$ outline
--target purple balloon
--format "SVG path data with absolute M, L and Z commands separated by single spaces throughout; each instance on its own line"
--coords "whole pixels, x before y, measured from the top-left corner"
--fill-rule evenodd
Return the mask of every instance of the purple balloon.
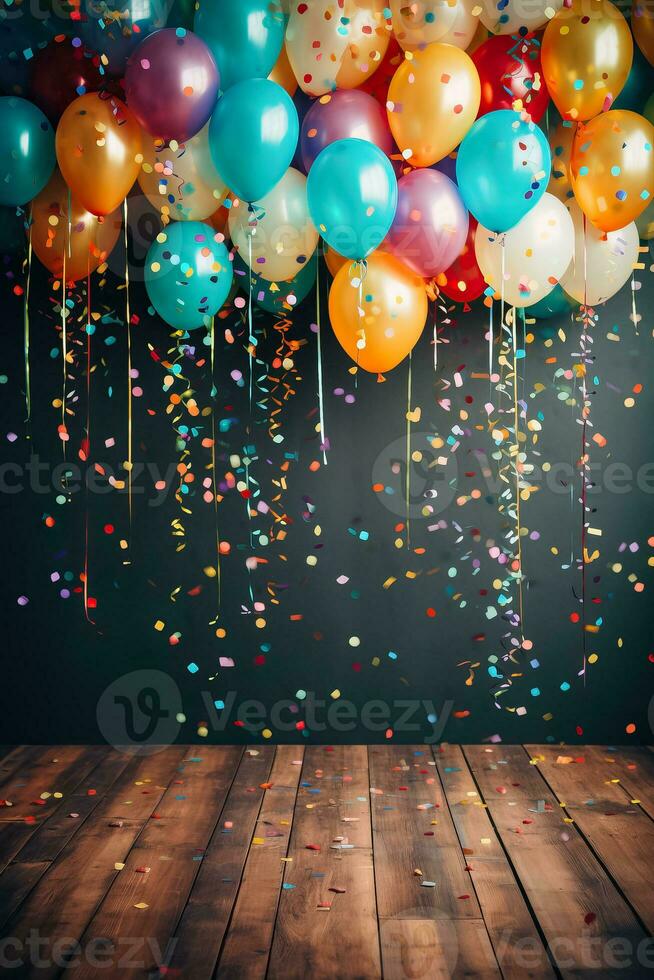
M 317 100 L 311 107 L 305 117 L 302 125 L 300 142 L 303 164 L 307 173 L 316 158 L 324 148 L 336 141 L 349 138 L 356 138 L 370 142 L 378 146 L 388 157 L 393 151 L 394 145 L 388 124 L 387 111 L 373 97 L 364 92 L 356 90 L 338 90 Z
M 429 169 L 418 169 L 401 178 L 398 183 L 399 199 L 395 218 L 384 245 L 406 265 L 423 278 L 432 278 L 448 269 L 461 252 L 465 244 L 468 231 L 469 217 L 456 186 L 448 177 L 437 171 Z
M 128 62 L 125 75 L 125 91 L 128 104 L 140 124 L 147 132 L 167 143 L 173 140 L 183 143 L 198 133 L 213 113 L 219 90 L 219 72 L 214 58 L 206 44 L 194 34 L 181 28 L 159 30 L 145 38 L 131 56 Z

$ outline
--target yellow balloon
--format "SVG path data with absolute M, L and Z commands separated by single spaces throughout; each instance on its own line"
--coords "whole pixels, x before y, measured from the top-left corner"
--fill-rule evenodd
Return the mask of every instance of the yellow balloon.
M 580 207 L 594 225 L 606 232 L 623 228 L 641 215 L 652 201 L 654 192 L 654 128 L 650 122 L 638 114 L 628 110 L 611 110 L 578 127 L 574 142 L 571 160 L 571 176 L 574 193 Z
M 467 0 L 416 0 L 410 3 L 405 0 L 390 0 L 390 7 L 392 15 L 393 31 L 401 47 L 405 50 L 413 51 L 434 42 L 449 43 L 466 51 L 475 35 L 479 22 L 479 14 L 471 12 L 478 7 Z
M 138 177 L 139 185 L 152 204 L 161 210 L 164 219 L 202 221 L 210 217 L 221 205 L 228 193 L 227 188 L 214 166 L 209 149 L 207 124 L 200 132 L 185 143 L 164 144 L 143 131 L 143 160 Z
M 403 157 L 415 167 L 428 167 L 447 156 L 461 141 L 476 119 L 481 97 L 480 81 L 475 65 L 467 53 L 451 45 L 436 43 L 427 46 L 423 51 L 409 52 L 394 75 L 389 88 L 387 107 L 390 128 Z
M 302 91 L 313 96 L 320 96 L 339 88 L 355 88 L 369 78 L 380 65 L 388 46 L 391 34 L 384 13 L 387 0 L 310 0 L 310 3 L 293 3 L 286 31 L 286 48 L 290 64 Z
M 564 204 L 569 202 L 575 196 L 571 185 L 570 164 L 572 150 L 577 124 L 570 121 L 562 121 L 555 129 L 549 140 L 551 149 L 552 165 L 551 175 L 547 191 L 555 196 Z
M 608 109 L 621 92 L 629 75 L 633 58 L 633 43 L 629 27 L 623 15 L 610 0 L 571 0 L 571 5 L 562 7 L 548 24 L 543 37 L 541 59 L 547 89 L 562 117 L 575 121 L 585 121 Z
M 631 15 L 631 26 L 634 38 L 641 51 L 650 64 L 654 66 L 654 12 L 651 7 L 645 2 L 633 4 Z
M 364 370 L 375 373 L 384 373 L 396 367 L 410 352 L 418 341 L 427 318 L 428 304 L 424 281 L 391 256 L 378 251 L 369 256 L 364 282 L 361 287 L 352 284 L 351 262 L 342 267 L 333 280 L 329 297 L 329 311 L 332 328 L 339 342 L 348 355 Z
M 298 84 L 289 61 L 285 45 L 283 45 L 276 63 L 268 77 L 272 81 L 283 87 L 292 98 L 297 90 Z

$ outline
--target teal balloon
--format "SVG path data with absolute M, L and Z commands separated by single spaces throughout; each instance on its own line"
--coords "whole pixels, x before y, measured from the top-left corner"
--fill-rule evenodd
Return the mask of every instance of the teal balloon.
M 635 44 L 632 66 L 625 85 L 618 96 L 611 105 L 610 109 L 625 109 L 642 114 L 645 100 L 645 93 L 651 92 L 654 88 L 654 68 L 649 63 L 640 50 L 637 44 Z
M 53 172 L 56 160 L 54 131 L 46 117 L 39 108 L 24 99 L 12 96 L 0 98 L 0 205 L 22 206 L 34 198 L 47 184 Z
M 233 270 L 228 251 L 224 243 L 216 241 L 216 231 L 210 226 L 200 222 L 173 222 L 160 233 L 149 249 L 145 264 L 145 286 L 152 305 L 160 316 L 175 329 L 188 331 L 209 325 L 211 319 L 219 310 L 227 298 L 232 284 Z
M 294 156 L 299 136 L 299 125 L 297 111 L 291 98 L 282 87 L 267 79 L 251 79 L 234 85 L 219 99 L 210 123 L 209 136 L 211 154 L 217 170 L 228 187 L 245 202 L 251 203 L 261 199 L 277 184 L 288 168 Z
M 550 293 L 537 303 L 529 307 L 526 315 L 540 319 L 549 319 L 553 317 L 568 314 L 579 304 L 566 294 L 560 284 L 557 284 Z
M 345 257 L 355 260 L 363 260 L 379 247 L 389 231 L 396 213 L 398 200 L 398 186 L 393 168 L 386 154 L 375 145 L 363 140 L 351 138 L 336 141 L 324 148 L 312 164 L 307 181 L 308 206 L 313 223 L 330 247 Z
M 284 40 L 285 23 L 280 3 L 269 0 L 201 0 L 195 16 L 194 31 L 209 47 L 218 65 L 223 91 L 244 80 L 255 78 L 267 78 L 278 59 Z
M 475 122 L 463 140 L 458 151 L 456 172 L 460 193 L 467 208 L 482 226 L 500 234 L 515 226 L 536 204 L 546 191 L 551 171 L 551 152 L 546 136 L 537 125 L 522 121 L 517 113 L 511 110 L 498 110 L 484 115 Z
M 269 313 L 288 315 L 289 311 L 287 301 L 287 297 L 291 295 L 295 298 L 294 308 L 300 305 L 309 294 L 316 283 L 316 259 L 306 263 L 291 280 L 273 283 L 262 278 L 255 273 L 251 273 L 253 302 L 260 308 Z M 234 256 L 235 278 L 239 289 L 247 295 L 249 288 L 249 280 L 250 270 L 238 254 Z

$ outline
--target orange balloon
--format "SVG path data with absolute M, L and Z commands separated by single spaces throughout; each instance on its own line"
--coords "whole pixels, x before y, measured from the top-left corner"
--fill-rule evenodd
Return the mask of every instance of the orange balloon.
M 56 170 L 46 186 L 32 202 L 31 244 L 34 252 L 46 268 L 59 279 L 64 273 L 64 257 L 66 282 L 73 282 L 86 277 L 88 273 L 95 271 L 106 260 L 116 244 L 122 228 L 122 218 L 119 209 L 102 220 L 87 210 L 71 195 L 69 204 L 69 190 L 61 174 Z
M 468 54 L 450 44 L 432 43 L 422 51 L 411 52 L 399 66 L 390 84 L 387 107 L 390 129 L 404 158 L 417 168 L 430 166 L 447 156 L 461 141 L 476 119 L 481 97 L 480 80 L 475 66 Z
M 322 244 L 325 261 L 332 276 L 334 278 L 343 266 L 352 264 L 351 260 L 343 256 L 331 247 L 323 240 Z
M 142 160 L 140 127 L 130 110 L 116 97 L 95 93 L 89 93 L 78 98 L 69 105 L 60 120 L 56 135 L 56 150 L 59 167 L 66 182 L 81 205 L 95 215 L 108 215 L 121 204 L 137 178 Z
M 631 18 L 631 26 L 634 38 L 641 51 L 650 64 L 654 66 L 654 12 L 651 7 L 646 2 L 641 3 L 634 3 L 632 7 Z
M 329 298 L 329 311 L 332 327 L 339 342 L 348 355 L 364 370 L 375 373 L 384 373 L 397 366 L 411 351 L 419 339 L 427 319 L 428 303 L 423 280 L 390 255 L 377 251 L 369 257 L 365 277 L 361 288 L 352 284 L 350 263 L 340 269 L 332 283 Z M 363 310 L 363 317 L 359 313 L 359 305 Z
M 606 232 L 621 229 L 640 216 L 651 202 L 654 191 L 654 126 L 642 116 L 629 110 L 611 110 L 578 127 L 574 142 L 571 160 L 571 179 L 575 196 L 582 210 L 594 225 Z
M 547 191 L 557 197 L 562 203 L 567 204 L 574 196 L 571 183 L 570 163 L 574 139 L 577 129 L 577 124 L 570 121 L 562 121 L 555 129 L 549 140 L 551 149 L 552 165 L 551 175 Z
M 610 0 L 571 0 L 571 6 L 563 6 L 549 22 L 543 37 L 541 58 L 544 76 L 548 91 L 563 118 L 578 121 L 587 120 L 608 109 L 621 92 L 629 75 L 633 58 L 633 43 L 629 27 L 623 15 Z
M 292 97 L 295 95 L 298 84 L 289 61 L 285 43 L 281 49 L 277 62 L 268 76 L 269 80 L 273 81 L 285 89 L 288 94 Z

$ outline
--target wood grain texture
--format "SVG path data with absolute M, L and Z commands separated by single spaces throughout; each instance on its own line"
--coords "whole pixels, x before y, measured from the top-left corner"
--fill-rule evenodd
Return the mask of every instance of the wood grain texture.
M 306 748 L 286 872 L 275 928 L 268 973 L 269 980 L 289 980 L 310 977 L 314 980 L 354 980 L 379 980 L 381 969 L 372 854 L 367 750 L 361 746 L 311 747 Z
M 485 980 L 502 977 L 483 921 L 471 919 L 451 919 L 447 917 L 436 916 L 432 918 L 409 919 L 405 918 L 384 920 L 381 924 L 380 932 L 384 980 L 460 980 L 473 977 Z
M 617 784 L 631 800 L 638 800 L 638 804 L 654 821 L 654 755 L 645 747 L 632 747 L 604 748 L 600 746 L 583 746 L 583 752 L 585 756 L 595 761 L 605 769 L 607 779 L 618 780 Z

